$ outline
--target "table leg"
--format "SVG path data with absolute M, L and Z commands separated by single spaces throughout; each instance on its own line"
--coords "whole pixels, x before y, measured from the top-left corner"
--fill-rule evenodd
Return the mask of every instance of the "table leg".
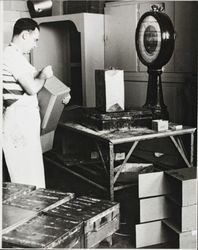
M 183 151 L 180 147 L 180 146 L 177 142 L 173 136 L 170 136 L 170 138 L 173 143 L 181 156 L 185 162 L 188 167 L 191 167 L 192 166 L 191 163 L 190 164 L 186 156 Z
M 183 152 L 183 154 L 187 155 L 187 153 L 183 144 L 183 142 L 180 137 L 177 137 L 176 139 L 178 144 L 180 147 L 180 148 Z
M 95 143 L 96 146 L 100 157 L 104 168 L 106 174 L 108 175 L 108 172 L 107 168 L 103 155 L 100 147 L 98 143 L 97 142 L 96 140 Z
M 191 133 L 191 137 L 190 148 L 190 162 L 191 166 L 193 166 L 194 154 L 194 133 Z
M 135 141 L 133 144 L 126 157 L 122 164 L 118 170 L 114 178 L 114 183 L 115 183 L 121 172 L 125 164 L 128 160 L 131 155 L 135 149 L 137 145 L 139 142 L 140 141 Z
M 109 143 L 109 168 L 110 166 L 109 173 L 109 183 L 110 199 L 112 201 L 114 201 L 114 145 L 111 143 Z
M 62 152 L 61 152 L 64 156 L 67 152 L 66 151 L 66 142 L 65 141 L 66 139 L 64 134 L 62 138 L 61 136 L 61 148 Z

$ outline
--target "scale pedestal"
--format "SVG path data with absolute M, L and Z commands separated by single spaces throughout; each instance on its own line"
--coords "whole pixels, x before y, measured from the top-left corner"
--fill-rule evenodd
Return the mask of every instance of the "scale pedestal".
M 146 101 L 143 107 L 147 108 L 151 110 L 153 114 L 153 119 L 163 119 L 168 120 L 169 116 L 166 105 L 164 104 L 162 86 L 161 77 L 162 71 L 162 67 L 167 64 L 173 54 L 175 41 L 175 33 L 173 25 L 171 20 L 168 15 L 163 12 L 163 8 L 159 7 L 156 5 L 152 5 L 151 10 L 143 14 L 140 18 L 137 25 L 135 38 L 137 54 L 140 60 L 144 65 L 148 67 L 148 73 L 149 75 Z
M 153 119 L 169 119 L 169 114 L 167 108 L 167 107 L 164 103 L 163 92 L 162 88 L 162 84 L 161 79 L 162 69 L 157 69 L 149 67 L 148 68 L 148 72 L 149 76 L 148 83 L 147 91 L 146 102 L 143 107 L 148 109 L 152 110 L 153 115 Z

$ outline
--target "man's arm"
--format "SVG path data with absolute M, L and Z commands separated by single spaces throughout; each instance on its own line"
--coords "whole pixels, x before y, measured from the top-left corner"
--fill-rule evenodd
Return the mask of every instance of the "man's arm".
M 21 85 L 27 93 L 27 94 L 32 95 L 33 95 L 39 92 L 44 85 L 46 80 L 51 77 L 53 76 L 53 72 L 51 66 L 47 66 L 44 68 L 33 77 L 32 76 L 31 74 L 22 74 L 22 75 L 18 77 L 18 80 Z

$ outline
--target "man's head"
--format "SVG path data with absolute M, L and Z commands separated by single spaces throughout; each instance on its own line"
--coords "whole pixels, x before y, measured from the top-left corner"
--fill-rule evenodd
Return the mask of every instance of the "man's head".
M 13 33 L 12 42 L 16 44 L 21 50 L 24 53 L 28 53 L 36 46 L 39 39 L 39 33 L 40 29 L 38 24 L 33 19 L 29 18 L 22 18 L 17 20 L 14 26 Z

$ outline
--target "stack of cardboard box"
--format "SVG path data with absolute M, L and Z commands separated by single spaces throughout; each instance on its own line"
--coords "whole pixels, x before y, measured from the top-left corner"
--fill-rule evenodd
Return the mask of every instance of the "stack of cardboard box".
M 136 225 L 136 247 L 144 247 L 166 243 L 170 247 L 179 248 L 181 249 L 196 248 L 197 223 L 196 219 L 197 203 L 196 185 L 197 181 L 196 176 L 197 168 L 193 167 L 191 168 L 187 168 L 156 172 L 152 173 L 140 174 L 138 183 L 140 204 L 140 223 Z

